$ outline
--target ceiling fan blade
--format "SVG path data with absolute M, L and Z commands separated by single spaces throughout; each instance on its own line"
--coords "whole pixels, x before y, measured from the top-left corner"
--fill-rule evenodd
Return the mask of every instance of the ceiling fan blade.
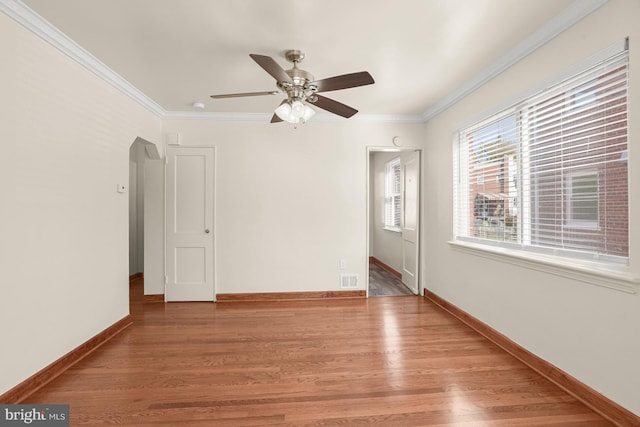
M 264 96 L 262 95 L 274 95 L 280 93 L 279 91 L 267 91 L 263 92 L 257 92 L 241 93 L 227 94 L 211 95 L 210 97 L 214 99 L 232 98 L 239 97 Z
M 250 57 L 268 73 L 273 77 L 279 82 L 287 82 L 291 83 L 293 82 L 291 78 L 280 65 L 276 63 L 274 59 L 268 56 L 261 55 L 255 54 L 250 54 Z
M 348 118 L 352 116 L 358 112 L 358 110 L 334 100 L 320 95 L 314 95 L 317 97 L 317 101 L 310 104 L 335 114 L 343 117 Z
M 312 83 L 318 87 L 317 92 L 324 92 L 344 89 L 367 85 L 375 83 L 371 75 L 367 71 L 353 73 L 337 76 L 316 81 Z

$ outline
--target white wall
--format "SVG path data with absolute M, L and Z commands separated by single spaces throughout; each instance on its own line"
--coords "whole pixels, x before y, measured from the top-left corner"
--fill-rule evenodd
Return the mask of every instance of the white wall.
M 129 147 L 138 135 L 152 141 L 159 139 L 161 127 L 159 119 L 6 16 L 0 13 L 0 51 L 3 57 L 0 72 L 0 127 L 3 131 L 3 152 L 0 158 L 1 205 L 0 210 L 0 290 L 0 323 L 3 327 L 0 357 L 0 394 L 6 391 L 128 314 L 128 194 L 116 193 L 116 184 L 127 184 L 129 175 Z
M 371 179 L 370 177 L 371 195 L 372 203 L 370 213 L 370 254 L 399 272 L 402 272 L 402 236 L 401 232 L 386 230 L 384 226 L 385 212 L 385 188 L 386 184 L 385 179 L 386 172 L 385 165 L 389 160 L 400 156 L 401 152 L 372 152 L 370 163 Z
M 418 123 L 377 123 L 354 119 L 335 122 L 312 121 L 296 129 L 284 123 L 274 124 L 265 122 L 164 121 L 164 132 L 170 134 L 179 133 L 182 145 L 216 146 L 216 206 L 215 210 L 216 274 L 216 293 L 282 292 L 339 290 L 339 259 L 346 259 L 345 272 L 359 274 L 360 289 L 364 289 L 367 258 L 366 202 L 367 198 L 367 146 L 392 146 L 391 138 L 399 134 L 407 144 L 421 144 L 425 125 Z M 148 285 L 144 293 L 163 293 L 163 285 L 159 282 Z M 163 261 L 156 258 L 156 267 Z
M 629 151 L 631 198 L 631 266 L 638 272 L 640 245 L 640 156 L 636 132 L 640 127 L 640 59 L 640 25 L 640 2 L 633 0 L 611 0 L 600 9 L 461 101 L 450 109 L 429 121 L 426 127 L 426 164 L 423 184 L 426 189 L 426 199 L 434 202 L 425 204 L 426 216 L 423 239 L 426 244 L 426 255 L 423 259 L 425 287 L 503 333 L 524 347 L 640 416 L 640 296 L 609 289 L 460 252 L 447 243 L 452 238 L 452 138 L 458 127 L 470 118 L 476 118 L 522 93 L 544 80 L 560 73 L 594 53 L 630 35 L 630 110 L 629 119 L 630 147 Z

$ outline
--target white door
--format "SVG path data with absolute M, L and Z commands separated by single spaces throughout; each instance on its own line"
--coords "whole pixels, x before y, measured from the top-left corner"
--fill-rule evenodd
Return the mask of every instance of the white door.
M 416 294 L 418 294 L 419 276 L 419 208 L 420 204 L 419 197 L 420 163 L 420 151 L 415 151 L 404 157 L 403 155 L 402 169 L 403 199 L 402 208 L 402 257 L 403 261 L 402 282 Z
M 167 151 L 166 186 L 166 269 L 165 301 L 214 301 L 214 231 L 213 227 L 214 199 L 214 148 L 209 148 L 168 146 Z

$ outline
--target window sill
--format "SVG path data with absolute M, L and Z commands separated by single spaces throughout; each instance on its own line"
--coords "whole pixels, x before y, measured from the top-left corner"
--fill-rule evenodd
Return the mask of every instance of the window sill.
M 394 227 L 386 226 L 385 225 L 384 230 L 389 231 L 400 233 L 402 231 L 400 227 Z
M 627 265 L 618 266 L 590 261 L 568 259 L 497 247 L 493 247 L 475 243 L 462 241 L 449 241 L 450 245 L 455 249 L 466 253 L 491 259 L 579 281 L 590 284 L 604 287 L 631 294 L 636 294 L 640 283 L 640 279 L 632 275 Z

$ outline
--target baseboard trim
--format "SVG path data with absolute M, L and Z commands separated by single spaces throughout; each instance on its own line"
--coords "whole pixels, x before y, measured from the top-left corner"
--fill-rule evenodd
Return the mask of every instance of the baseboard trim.
M 424 297 L 451 314 L 495 344 L 543 376 L 590 408 L 618 426 L 640 425 L 640 418 L 628 410 L 599 393 L 562 370 L 525 349 L 507 337 L 476 318 L 430 291 L 424 289 Z
M 134 274 L 129 276 L 129 280 L 130 284 L 135 281 L 139 279 L 144 279 L 144 273 L 142 272 L 137 272 L 139 273 L 134 273 Z
M 128 327 L 132 324 L 132 318 L 130 314 L 123 318 L 74 349 L 17 385 L 0 396 L 0 402 L 7 404 L 18 404 L 46 385 L 104 344 Z
M 401 280 L 402 278 L 402 274 L 394 269 L 390 266 L 381 261 L 375 257 L 370 255 L 369 260 L 370 262 L 375 264 L 381 268 L 388 272 L 397 278 Z
M 224 293 L 216 295 L 216 302 L 258 302 L 273 301 L 271 302 L 288 301 L 315 300 L 324 299 L 339 299 L 366 298 L 366 290 L 355 290 L 353 291 L 327 291 L 305 292 L 289 292 L 267 293 Z
M 163 294 L 151 294 L 147 295 L 143 295 L 143 299 L 142 301 L 144 304 L 149 303 L 164 303 L 165 301 L 165 295 Z

